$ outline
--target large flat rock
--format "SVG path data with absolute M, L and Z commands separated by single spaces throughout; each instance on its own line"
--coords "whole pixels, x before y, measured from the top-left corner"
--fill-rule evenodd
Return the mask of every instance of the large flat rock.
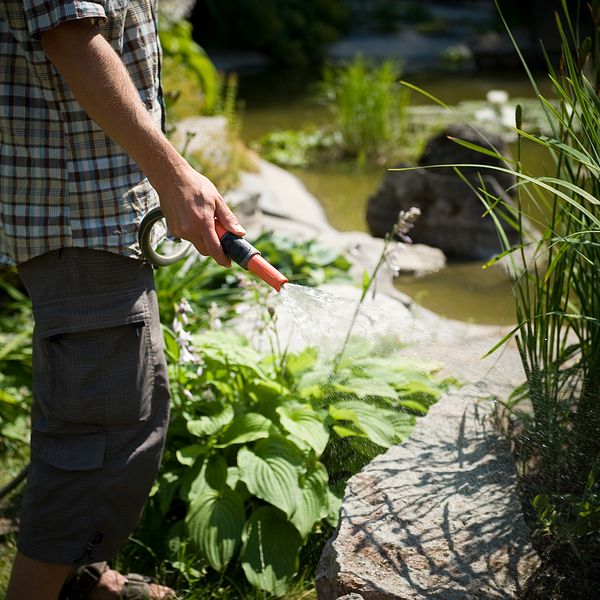
M 430 409 L 429 415 L 419 420 L 410 441 L 390 449 L 349 480 L 342 508 L 339 529 L 323 553 L 317 578 L 318 600 L 333 600 L 345 594 L 358 593 L 366 600 L 419 599 L 468 600 L 513 599 L 540 562 L 531 545 L 516 491 L 516 474 L 514 462 L 505 441 L 492 425 L 493 402 L 477 400 L 482 397 L 482 388 L 471 384 L 449 393 Z

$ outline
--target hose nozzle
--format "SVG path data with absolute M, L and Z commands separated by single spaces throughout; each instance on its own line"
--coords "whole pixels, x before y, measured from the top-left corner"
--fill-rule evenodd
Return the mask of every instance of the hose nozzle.
M 217 221 L 215 221 L 215 228 L 220 240 L 224 251 L 228 258 L 235 262 L 243 268 L 253 273 L 279 292 L 282 286 L 289 281 L 288 279 L 264 258 L 256 248 L 246 240 L 228 231 Z
M 258 250 L 243 238 L 236 235 L 226 230 L 219 222 L 215 220 L 215 228 L 225 253 L 230 259 L 237 263 L 243 268 L 253 273 L 270 285 L 279 293 L 281 286 L 289 280 L 267 261 L 263 258 Z M 159 248 L 153 239 L 153 229 L 157 222 L 163 220 L 164 216 L 159 206 L 149 211 L 142 220 L 138 233 L 140 248 L 146 260 L 157 267 L 173 264 L 186 256 L 191 246 L 191 242 L 179 243 L 182 241 L 164 234 L 159 238 L 159 242 L 163 239 L 178 242 L 168 246 L 166 252 Z

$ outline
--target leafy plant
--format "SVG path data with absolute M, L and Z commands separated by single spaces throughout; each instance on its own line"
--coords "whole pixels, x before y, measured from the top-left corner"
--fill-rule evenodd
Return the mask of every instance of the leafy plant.
M 307 167 L 329 155 L 335 156 L 339 154 L 342 147 L 342 139 L 338 132 L 331 133 L 322 128 L 312 130 L 298 130 L 272 131 L 261 137 L 256 144 L 263 158 L 282 166 L 291 167 Z
M 171 324 L 175 317 L 175 308 L 182 298 L 186 299 L 194 310 L 188 316 L 188 328 L 193 331 L 211 327 L 218 312 L 218 318 L 224 322 L 234 315 L 238 303 L 248 299 L 248 283 L 256 280 L 245 271 L 234 265 L 231 270 L 224 269 L 212 261 L 193 256 L 189 258 L 185 263 L 159 269 L 155 276 L 162 322 Z M 251 242 L 269 261 L 278 266 L 279 270 L 293 282 L 313 286 L 332 280 L 348 278 L 347 273 L 351 264 L 338 251 L 324 246 L 314 239 L 300 242 L 273 232 L 264 232 Z
M 379 349 L 363 342 L 347 354 L 340 354 L 332 364 L 320 359 L 314 347 L 295 355 L 278 350 L 264 356 L 256 352 L 245 338 L 228 330 L 202 331 L 199 320 L 192 320 L 192 304 L 205 299 L 195 297 L 188 303 L 180 302 L 172 328 L 165 328 L 165 347 L 169 359 L 173 411 L 162 471 L 142 523 L 135 535 L 137 546 L 151 550 L 154 561 L 166 562 L 188 586 L 209 576 L 224 581 L 239 581 L 241 573 L 247 585 L 281 596 L 308 567 L 300 564 L 300 556 L 316 543 L 321 547 L 336 523 L 346 480 L 383 450 L 408 438 L 416 420 L 439 396 L 443 385 L 433 380 L 435 365 L 420 365 L 399 355 L 397 350 L 383 356 Z M 334 252 L 327 251 L 310 241 L 300 245 L 265 235 L 255 243 L 293 279 L 313 283 L 343 272 L 350 266 Z M 202 264 L 203 278 L 213 269 Z M 346 340 L 344 350 L 356 340 Z M 181 560 L 182 550 L 188 559 Z
M 321 163 L 351 159 L 361 164 L 370 161 L 392 160 L 407 153 L 396 150 L 407 129 L 409 90 L 400 86 L 398 79 L 401 73 L 400 63 L 388 60 L 378 65 L 359 56 L 351 62 L 342 66 L 328 66 L 324 68 L 322 80 L 318 86 L 320 100 L 331 112 L 333 119 L 332 124 L 317 128 L 313 126 L 298 130 L 275 131 L 267 133 L 255 144 L 265 158 L 283 166 L 307 168 Z
M 323 72 L 322 95 L 331 110 L 337 127 L 342 133 L 344 149 L 349 156 L 365 158 L 384 154 L 387 149 L 397 143 L 402 135 L 409 99 L 409 92 L 400 86 L 398 80 L 401 73 L 401 65 L 397 62 L 388 59 L 378 66 L 360 56 L 346 66 L 340 67 L 327 66 Z
M 595 281 L 598 275 L 600 220 L 598 213 L 600 188 L 596 174 L 600 172 L 600 163 L 597 151 L 600 136 L 598 91 L 600 84 L 600 44 L 597 30 L 595 39 L 580 40 L 565 2 L 563 17 L 556 20 L 563 47 L 561 71 L 556 73 L 549 62 L 550 77 L 560 104 L 557 109 L 542 95 L 538 93 L 553 132 L 551 136 L 538 136 L 519 130 L 519 136 L 546 147 L 556 159 L 556 175 L 533 178 L 522 172 L 518 154 L 515 173 L 519 179 L 519 209 L 523 207 L 522 195 L 526 195 L 541 208 L 543 235 L 535 249 L 536 260 L 524 271 L 518 267 L 525 262 L 524 243 L 508 252 L 517 259 L 512 264 L 515 282 L 517 327 L 514 333 L 521 355 L 527 379 L 527 397 L 532 403 L 533 415 L 528 432 L 531 442 L 523 447 L 534 451 L 547 486 L 554 490 L 581 492 L 591 472 L 598 467 L 600 444 L 595 434 L 600 426 L 600 302 Z M 520 235 L 522 219 L 520 210 L 513 221 Z M 599 18 L 599 5 L 595 1 L 591 17 Z
M 192 27 L 191 22 L 183 20 L 173 22 L 169 21 L 167 26 L 159 28 L 159 36 L 163 52 L 164 68 L 163 87 L 164 85 L 170 109 L 177 99 L 181 107 L 182 84 L 186 86 L 184 95 L 186 106 L 186 113 L 211 114 L 217 102 L 219 87 L 219 78 L 215 67 L 205 52 L 192 38 Z
M 28 419 L 31 396 L 31 338 L 33 327 L 31 316 L 30 302 L 24 293 L 19 289 L 15 271 L 6 270 L 0 273 L 0 453 L 23 455 L 26 451 L 28 436 Z
M 167 352 L 171 363 L 174 408 L 163 473 L 155 492 L 155 505 L 161 505 L 165 521 L 178 503 L 183 503 L 187 531 L 202 559 L 214 570 L 226 574 L 241 567 L 249 583 L 279 596 L 286 592 L 298 570 L 300 550 L 317 533 L 329 534 L 336 521 L 345 480 L 382 450 L 407 438 L 414 424 L 415 412 L 423 414 L 439 395 L 441 387 L 432 380 L 430 370 L 410 363 L 396 355 L 376 359 L 368 347 L 360 357 L 341 363 L 333 378 L 330 365 L 319 364 L 314 348 L 288 357 L 282 371 L 273 356 L 259 356 L 245 339 L 230 332 L 206 332 L 193 337 L 192 350 L 200 357 L 200 364 L 180 363 L 181 351 L 174 334 L 166 333 Z M 168 547 L 173 536 L 181 540 L 182 532 L 177 518 L 166 533 Z

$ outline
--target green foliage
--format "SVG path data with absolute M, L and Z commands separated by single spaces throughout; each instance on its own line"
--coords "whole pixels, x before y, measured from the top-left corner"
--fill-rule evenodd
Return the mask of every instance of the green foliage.
M 168 547 L 175 546 L 173 538 L 180 538 L 179 519 L 183 517 L 195 549 L 212 570 L 231 575 L 240 565 L 249 583 L 279 596 L 285 593 L 298 571 L 300 551 L 316 533 L 328 533 L 337 520 L 341 492 L 347 478 L 382 450 L 407 438 L 415 422 L 414 411 L 423 414 L 439 395 L 441 387 L 432 380 L 430 368 L 417 367 L 396 354 L 375 358 L 371 348 L 363 348 L 363 355 L 341 364 L 334 374 L 330 364 L 319 363 L 315 349 L 282 358 L 258 355 L 243 337 L 228 332 L 202 332 L 193 337 L 193 347 L 202 363 L 182 363 L 176 345 L 168 341 L 173 399 L 173 413 L 162 476 L 153 496 L 154 509 L 160 511 L 165 522 L 181 502 L 185 508 L 165 532 Z M 143 540 L 144 529 L 135 534 Z M 167 550 L 166 559 L 176 560 Z
M 316 286 L 327 281 L 339 279 L 348 280 L 347 273 L 351 265 L 347 259 L 337 251 L 321 244 L 315 239 L 302 242 L 298 242 L 276 233 L 267 232 L 260 235 L 253 243 L 272 263 L 277 265 L 279 270 L 287 276 L 291 282 L 311 286 Z
M 351 159 L 359 162 L 388 160 L 398 155 L 397 147 L 405 137 L 410 92 L 401 86 L 398 80 L 401 73 L 401 64 L 391 60 L 376 64 L 359 56 L 345 66 L 328 66 L 324 68 L 322 81 L 319 86 L 319 100 L 325 104 L 332 114 L 332 125 L 317 128 L 308 128 L 297 131 L 274 131 L 263 136 L 257 144 L 262 155 L 275 163 L 290 167 L 306 167 L 320 163 Z
M 210 147 L 196 145 L 196 149 L 190 150 L 193 135 L 185 134 L 185 141 L 177 148 L 193 167 L 204 174 L 224 193 L 238 185 L 240 172 L 256 170 L 255 159 L 239 138 L 240 121 L 239 116 L 237 75 L 233 74 L 218 74 L 214 66 L 204 51 L 192 38 L 192 24 L 184 20 L 171 20 L 164 14 L 161 18 L 160 38 L 163 50 L 162 81 L 170 134 L 176 132 L 176 124 L 187 118 L 210 115 L 224 116 L 228 122 L 221 138 L 214 140 Z
M 329 155 L 334 156 L 339 155 L 342 147 L 342 138 L 339 132 L 329 132 L 323 129 L 316 129 L 312 130 L 279 130 L 267 133 L 259 139 L 256 145 L 264 159 L 286 167 L 307 167 Z
M 299 68 L 313 68 L 321 62 L 324 56 L 325 46 L 335 40 L 347 25 L 349 13 L 346 3 L 335 0 L 306 0 L 302 2 L 280 2 L 276 0 L 231 0 L 227 2 L 220 2 L 216 0 L 208 0 L 198 7 L 195 15 L 200 37 L 204 40 L 229 47 L 253 49 L 265 53 L 277 62 Z
M 195 310 L 188 316 L 191 330 L 214 327 L 216 318 L 224 322 L 235 314 L 237 304 L 248 299 L 248 283 L 256 280 L 253 276 L 235 265 L 230 270 L 224 269 L 211 260 L 198 259 L 194 257 L 187 260 L 183 265 L 177 264 L 157 270 L 155 276 L 162 322 L 168 324 L 172 323 L 175 316 L 176 305 L 184 297 Z M 292 282 L 313 286 L 336 279 L 348 279 L 350 264 L 344 256 L 314 240 L 296 242 L 289 238 L 272 232 L 264 232 L 251 242 L 266 257 Z
M 33 328 L 30 313 L 30 302 L 18 285 L 18 278 L 14 270 L 5 270 L 0 273 L 0 453 L 4 453 L 21 455 L 25 453 L 28 436 L 28 419 L 31 396 L 31 336 Z
M 173 317 L 173 329 L 165 328 L 165 346 L 169 362 L 172 397 L 172 414 L 162 471 L 135 537 L 137 546 L 152 549 L 153 560 L 165 565 L 187 586 L 206 578 L 235 581 L 281 596 L 296 583 L 299 575 L 312 567 L 301 560 L 314 545 L 321 546 L 337 522 L 341 498 L 347 479 L 383 450 L 408 438 L 417 416 L 426 413 L 429 405 L 437 400 L 443 385 L 433 379 L 435 366 L 418 365 L 395 352 L 386 354 L 363 342 L 332 364 L 319 360 L 317 349 L 309 348 L 300 353 L 275 352 L 265 355 L 254 350 L 246 339 L 228 329 L 206 332 L 208 306 L 223 294 L 232 313 L 236 303 L 247 297 L 247 285 L 206 260 L 189 264 L 177 271 L 173 266 L 157 275 L 162 312 Z M 349 265 L 345 259 L 312 241 L 299 244 L 265 233 L 254 244 L 292 280 L 314 284 L 346 273 Z M 190 307 L 182 310 L 181 294 L 187 295 Z M 191 336 L 181 334 L 184 323 Z M 179 308 L 167 312 L 175 300 Z
M 512 168 L 486 167 L 511 174 L 516 178 L 516 207 L 491 193 L 484 185 L 472 186 L 494 221 L 505 251 L 489 263 L 504 260 L 509 267 L 513 284 L 517 325 L 494 349 L 512 338 L 516 341 L 527 379 L 505 405 L 521 426 L 515 440 L 528 491 L 538 515 L 537 531 L 540 536 L 551 536 L 550 549 L 560 547 L 571 556 L 573 550 L 580 568 L 587 569 L 599 555 L 600 510 L 597 478 L 600 466 L 600 296 L 597 284 L 600 266 L 600 155 L 600 122 L 598 118 L 600 107 L 600 32 L 596 26 L 593 38 L 582 39 L 565 1 L 556 21 L 562 45 L 562 56 L 558 72 L 548 60 L 549 75 L 556 101 L 544 96 L 523 60 L 547 122 L 547 135 L 525 131 L 522 106 L 516 110 L 517 153 L 514 160 L 457 139 L 459 144 L 505 160 Z M 523 140 L 542 146 L 555 161 L 555 174 L 535 177 L 522 170 L 521 149 Z M 590 24 L 600 21 L 600 3 L 596 1 L 588 7 Z M 503 229 L 505 223 L 517 231 L 518 242 L 512 247 Z M 539 236 L 532 236 L 528 220 L 540 230 Z M 457 169 L 475 165 L 455 165 Z
M 219 79 L 216 69 L 202 48 L 192 39 L 192 25 L 187 21 L 183 20 L 175 22 L 169 22 L 167 27 L 160 27 L 159 32 L 160 40 L 163 51 L 163 85 L 170 109 L 174 107 L 174 102 L 177 98 L 181 105 L 182 100 L 178 97 L 183 95 L 186 106 L 185 112 L 195 114 L 209 114 L 213 111 L 218 99 Z
M 237 303 L 251 299 L 253 290 L 246 273 L 226 270 L 207 260 L 189 259 L 186 263 L 157 270 L 156 279 L 163 321 L 174 324 L 163 328 L 172 394 L 172 412 L 162 469 L 137 529 L 117 560 L 117 568 L 150 572 L 184 592 L 186 598 L 264 597 L 264 592 L 291 597 L 289 589 L 305 589 L 304 579 L 312 577 L 317 556 L 336 523 L 346 480 L 380 452 L 406 439 L 416 420 L 439 396 L 443 385 L 434 380 L 435 366 L 415 364 L 394 351 L 384 356 L 378 349 L 362 343 L 335 365 L 319 360 L 317 349 L 309 348 L 298 354 L 282 353 L 260 354 L 251 348 L 248 340 L 228 329 L 209 331 L 234 315 Z M 0 317 L 0 403 L 2 451 L 14 439 L 25 448 L 26 419 L 31 373 L 30 338 L 32 328 L 29 304 L 13 279 L 3 277 Z M 255 244 L 292 279 L 312 285 L 346 273 L 349 265 L 343 258 L 313 241 L 300 244 L 266 233 Z M 19 432 L 11 439 L 11 427 Z
M 557 74 L 549 63 L 550 75 L 558 101 L 557 107 L 538 93 L 552 132 L 549 136 L 532 135 L 520 129 L 521 115 L 517 116 L 520 137 L 544 146 L 556 160 L 556 176 L 533 178 L 521 171 L 519 154 L 515 173 L 519 181 L 518 209 L 523 209 L 525 197 L 536 207 L 540 207 L 542 237 L 535 247 L 536 260 L 524 271 L 521 266 L 526 263 L 524 246 L 527 242 L 521 210 L 515 212 L 512 221 L 520 236 L 520 242 L 515 249 L 507 248 L 513 261 L 517 321 L 518 326 L 514 333 L 522 357 L 527 379 L 525 393 L 533 408 L 533 418 L 528 421 L 527 435 L 521 447 L 525 457 L 535 455 L 546 490 L 551 494 L 582 494 L 591 472 L 599 467 L 600 445 L 597 433 L 600 429 L 600 297 L 596 291 L 600 260 L 600 215 L 598 210 L 600 161 L 597 151 L 600 140 L 600 126 L 597 116 L 600 105 L 598 98 L 600 59 L 600 38 L 580 40 L 565 4 L 563 16 L 556 21 L 562 42 L 562 69 Z
M 398 143 L 401 137 L 405 121 L 409 98 L 408 92 L 398 84 L 402 66 L 397 62 L 388 59 L 378 66 L 360 56 L 344 67 L 326 67 L 323 72 L 322 95 L 330 108 L 337 127 L 341 132 L 346 153 L 354 157 L 365 157 L 383 155 L 388 148 Z

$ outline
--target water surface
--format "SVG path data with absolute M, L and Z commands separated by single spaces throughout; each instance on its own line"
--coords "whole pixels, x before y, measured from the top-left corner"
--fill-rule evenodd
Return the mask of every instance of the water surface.
M 480 263 L 450 264 L 443 272 L 425 278 L 399 280 L 396 286 L 427 308 L 447 317 L 479 323 L 493 323 L 506 324 L 513 322 L 511 287 L 509 281 L 500 269 L 482 271 Z M 270 131 L 277 129 L 297 129 L 310 125 L 325 125 L 331 117 L 325 106 L 317 102 L 316 83 L 294 73 L 266 72 L 242 78 L 240 82 L 240 94 L 244 102 L 242 136 L 246 142 L 251 143 Z M 291 170 L 320 202 L 330 223 L 337 229 L 367 231 L 365 216 L 368 198 L 377 190 L 387 172 L 383 166 L 361 169 L 354 165 L 344 164 Z M 505 89 L 511 97 L 534 97 L 529 81 L 521 74 L 435 74 L 406 77 L 410 81 L 451 105 L 463 100 L 484 100 L 490 89 Z M 522 157 L 525 169 L 535 175 L 551 171 L 549 156 L 537 144 L 528 143 L 523 146 Z M 432 103 L 427 98 L 413 93 L 411 101 L 413 105 Z M 542 92 L 547 93 L 550 84 L 541 81 Z M 516 150 L 514 146 L 509 149 L 514 157 Z

